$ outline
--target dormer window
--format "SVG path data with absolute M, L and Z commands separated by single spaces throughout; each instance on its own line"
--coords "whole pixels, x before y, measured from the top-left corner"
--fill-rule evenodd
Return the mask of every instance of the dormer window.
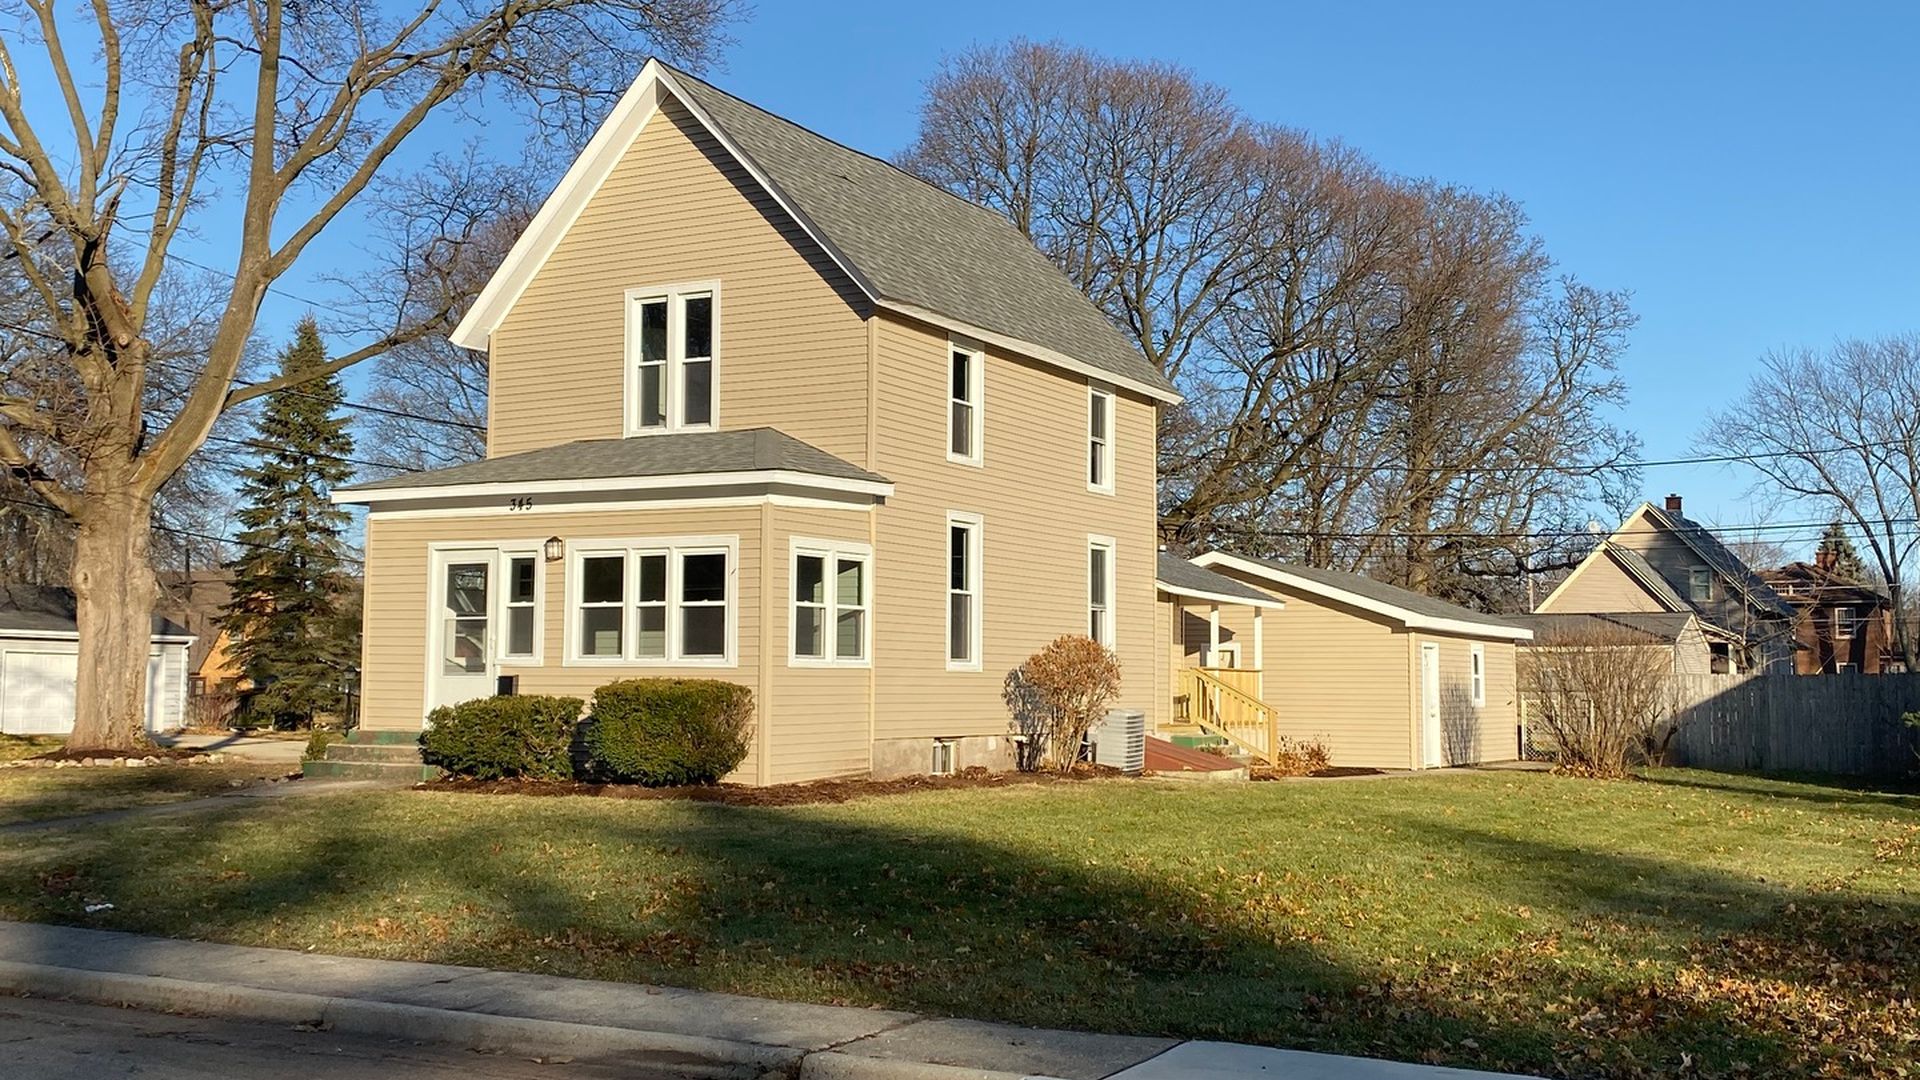
M 716 362 L 718 284 L 700 284 L 628 291 L 626 429 L 628 435 L 688 430 L 711 430 L 716 426 L 717 398 Z

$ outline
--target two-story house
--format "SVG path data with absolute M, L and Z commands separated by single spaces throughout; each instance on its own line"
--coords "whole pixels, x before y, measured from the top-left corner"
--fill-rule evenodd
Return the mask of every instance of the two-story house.
M 479 462 L 360 485 L 337 497 L 367 507 L 363 727 L 417 731 L 433 707 L 502 690 L 581 695 L 622 676 L 715 677 L 751 686 L 758 705 L 753 749 L 735 779 L 762 784 L 850 774 L 898 774 L 1011 763 L 1002 680 L 1028 655 L 1062 633 L 1090 634 L 1118 652 L 1124 674 L 1121 707 L 1164 712 L 1165 670 L 1155 646 L 1155 438 L 1158 406 L 1180 400 L 1167 379 L 1006 219 L 651 60 L 540 210 L 456 332 L 457 343 L 490 353 L 488 456 Z
M 1874 586 L 1838 573 L 1836 551 L 1822 547 L 1812 563 L 1796 562 L 1759 573 L 1797 612 L 1793 632 L 1797 644 L 1794 671 L 1802 675 L 1845 673 L 1880 674 L 1896 668 L 1893 627 L 1894 610 L 1890 595 Z
M 1708 650 L 1707 664 L 1713 672 L 1728 673 L 1758 669 L 1790 670 L 1795 651 L 1793 632 L 1795 609 L 1708 529 L 1684 516 L 1681 496 L 1670 494 L 1661 508 L 1645 502 L 1579 564 L 1534 610 L 1540 614 L 1643 615 L 1649 613 L 1684 613 L 1695 617 L 1699 634 L 1675 639 L 1681 642 L 1697 640 Z M 1696 665 L 1682 661 L 1678 670 L 1696 670 Z

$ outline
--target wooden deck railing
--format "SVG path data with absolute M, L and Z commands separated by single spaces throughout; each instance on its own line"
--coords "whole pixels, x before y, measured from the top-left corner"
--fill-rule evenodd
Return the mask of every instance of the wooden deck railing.
M 1185 704 L 1181 719 L 1228 740 L 1233 745 L 1264 763 L 1273 764 L 1273 751 L 1279 744 L 1277 711 L 1258 696 L 1258 672 L 1252 670 L 1190 667 L 1178 670 L 1177 698 Z

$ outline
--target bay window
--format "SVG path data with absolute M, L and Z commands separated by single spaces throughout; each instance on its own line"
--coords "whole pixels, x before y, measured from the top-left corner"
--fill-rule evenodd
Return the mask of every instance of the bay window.
M 625 430 L 628 435 L 684 430 L 707 430 L 716 427 L 717 283 L 629 291 L 628 296 L 628 374 Z

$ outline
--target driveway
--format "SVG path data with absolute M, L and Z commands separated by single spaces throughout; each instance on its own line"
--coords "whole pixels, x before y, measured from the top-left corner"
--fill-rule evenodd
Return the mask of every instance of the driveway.
M 306 746 L 306 738 L 282 738 L 251 736 L 236 732 L 210 734 L 192 733 L 156 735 L 153 740 L 162 746 L 187 748 L 209 752 L 219 752 L 252 761 L 282 765 L 299 765 Z

